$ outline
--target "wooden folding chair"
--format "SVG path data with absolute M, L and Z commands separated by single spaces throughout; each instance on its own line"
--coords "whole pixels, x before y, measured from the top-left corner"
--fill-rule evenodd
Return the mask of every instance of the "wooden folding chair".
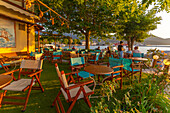
M 3 75 L 7 75 L 11 74 L 13 77 L 14 81 L 10 84 L 1 89 L 4 90 L 3 98 L 0 102 L 0 105 L 3 104 L 21 105 L 22 105 L 25 107 L 21 110 L 24 111 L 25 111 L 28 101 L 30 94 L 32 89 L 38 90 L 42 90 L 43 93 L 44 91 L 44 90 L 40 82 L 40 78 L 42 70 L 42 66 L 43 60 L 22 60 L 21 64 L 19 69 L 7 72 L 2 74 Z M 27 95 L 26 97 L 10 96 L 6 96 L 7 91 L 19 91 L 26 92 L 24 91 L 28 90 Z M 13 102 L 5 101 L 5 99 L 14 99 L 25 100 L 25 102 Z M 18 79 L 16 80 L 13 75 L 15 71 L 19 71 Z M 26 76 L 26 75 L 32 79 L 26 78 L 21 78 L 21 76 L 22 74 Z M 37 83 L 39 84 L 39 88 L 38 86 L 32 86 L 36 84 Z M 30 71 L 25 71 L 25 70 L 29 70 Z
M 139 71 L 139 83 L 141 81 L 142 71 L 142 63 L 141 62 L 137 63 L 133 63 L 132 60 L 133 59 L 130 59 L 120 58 L 124 61 L 122 62 L 124 67 L 123 66 L 123 71 L 125 74 L 125 76 L 128 76 L 130 78 L 131 75 L 131 81 L 133 78 L 134 74 L 138 73 Z
M 113 78 L 115 78 L 115 82 L 118 82 L 116 81 L 120 80 L 120 89 L 122 89 L 123 83 L 123 75 L 122 77 L 123 70 L 122 59 L 110 58 L 109 56 L 109 61 L 108 66 L 112 68 L 114 71 L 112 74 L 106 74 L 107 77 L 104 78 L 102 82 L 102 83 L 106 81 L 107 80 L 111 80 L 112 82 Z
M 91 89 L 86 86 L 88 84 L 93 83 L 93 80 L 90 80 L 85 82 L 81 82 L 75 83 L 75 81 L 74 81 L 72 76 L 70 76 L 74 73 L 69 74 L 71 73 L 65 74 L 64 71 L 60 71 L 62 72 L 60 73 L 58 65 L 57 64 L 55 65 L 56 69 L 59 79 L 61 86 L 60 90 L 52 105 L 53 107 L 55 104 L 57 112 L 60 113 L 60 108 L 62 113 L 65 113 L 65 111 L 61 101 L 59 97 L 62 93 L 68 103 L 70 103 L 69 109 L 68 109 L 67 113 L 70 113 L 77 100 L 82 99 L 87 103 L 90 108 L 91 106 L 91 104 L 89 99 L 88 96 L 94 94 L 94 93 Z M 67 80 L 65 75 L 69 75 L 69 78 L 68 76 Z M 74 83 L 70 84 L 70 82 L 71 81 Z M 58 105 L 59 103 L 59 107 Z
M 82 67 L 83 69 L 85 66 L 85 61 L 84 57 L 78 57 L 76 58 L 70 58 L 70 64 L 72 65 L 70 65 L 72 73 L 74 71 L 78 71 L 80 72 L 77 74 L 76 74 L 78 78 L 79 81 L 79 78 L 84 79 L 95 75 L 91 74 L 89 74 L 89 73 L 85 71 L 79 71 Z
M 0 68 L 3 68 L 6 72 L 10 70 L 9 69 L 8 67 L 10 66 L 10 64 L 6 63 L 2 60 L 0 60 Z
M 87 61 L 90 63 L 95 64 L 99 62 L 99 59 L 100 53 L 95 53 L 95 56 Z
M 53 52 L 52 57 L 52 63 L 56 61 L 60 61 L 62 64 L 62 52 Z

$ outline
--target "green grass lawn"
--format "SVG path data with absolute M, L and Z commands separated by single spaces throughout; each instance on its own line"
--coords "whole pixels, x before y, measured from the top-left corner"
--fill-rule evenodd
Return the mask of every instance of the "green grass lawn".
M 56 111 L 55 107 L 52 108 L 51 106 L 53 101 L 57 95 L 57 94 L 59 91 L 60 85 L 55 68 L 54 64 L 47 62 L 49 61 L 44 61 L 43 64 L 43 71 L 40 80 L 44 89 L 44 90 L 43 94 L 40 90 L 32 90 L 30 95 L 29 99 L 25 113 L 55 113 Z M 86 113 L 90 112 L 90 110 L 86 103 L 85 104 L 84 100 L 78 100 L 72 110 L 72 113 Z M 0 108 L 0 113 L 16 113 L 21 112 L 21 110 L 23 107 L 24 106 L 6 105 L 2 105 L 2 108 Z M 125 77 L 123 88 L 123 90 L 117 89 L 117 93 L 113 96 L 115 96 L 118 98 L 122 98 L 124 93 L 125 92 L 127 91 L 130 85 L 129 79 L 126 79 Z M 71 72 L 68 63 L 62 63 L 64 64 L 59 64 L 60 71 L 63 70 L 66 72 L 64 73 Z M 7 95 L 11 95 L 26 96 L 26 93 L 22 92 L 7 92 Z M 69 103 L 66 102 L 63 96 L 60 96 L 64 107 L 66 112 L 69 106 Z M 92 106 L 94 106 L 96 102 L 97 99 L 90 99 Z M 99 86 L 98 86 L 96 90 L 95 95 L 100 91 Z M 3 71 L 1 68 L 0 73 L 3 73 Z M 13 68 L 12 66 L 11 69 Z

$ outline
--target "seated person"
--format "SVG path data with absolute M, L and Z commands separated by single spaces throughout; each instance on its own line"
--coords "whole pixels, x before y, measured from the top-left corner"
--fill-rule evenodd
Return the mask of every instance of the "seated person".
M 96 47 L 96 50 L 100 50 L 100 46 L 99 45 L 97 49 Z
M 72 50 L 75 50 L 75 47 L 73 46 Z
M 130 49 L 129 47 L 127 52 L 126 50 L 127 57 L 131 57 L 132 55 L 131 47 Z
M 134 50 L 131 52 L 136 53 L 142 53 L 137 49 L 139 49 L 137 45 L 135 48 L 134 46 Z
M 59 50 L 63 49 L 61 48 L 59 44 L 58 49 Z

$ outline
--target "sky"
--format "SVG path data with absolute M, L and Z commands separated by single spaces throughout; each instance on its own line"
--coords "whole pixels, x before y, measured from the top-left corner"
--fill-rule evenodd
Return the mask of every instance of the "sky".
M 157 16 L 161 16 L 162 17 L 161 24 L 159 24 L 157 25 L 157 29 L 150 32 L 151 33 L 156 36 L 166 39 L 166 38 L 170 38 L 170 13 L 168 13 L 165 11 L 158 13 Z

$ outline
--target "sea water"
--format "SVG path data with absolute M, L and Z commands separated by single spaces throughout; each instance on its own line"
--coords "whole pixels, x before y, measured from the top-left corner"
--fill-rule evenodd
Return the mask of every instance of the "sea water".
M 155 49 L 156 48 L 160 50 L 161 51 L 165 51 L 166 53 L 166 51 L 170 52 L 170 45 L 153 45 L 149 46 L 138 46 L 140 51 L 145 54 L 147 53 L 147 50 L 151 49 Z M 78 49 L 80 49 L 78 48 L 85 49 L 85 46 L 75 46 L 74 47 Z M 108 46 L 107 45 L 105 46 L 100 46 L 100 49 L 105 49 L 106 47 L 106 50 Z M 90 49 L 94 49 L 98 48 L 98 46 L 90 46 Z M 127 49 L 129 48 L 125 46 L 124 47 L 126 51 Z M 65 49 L 63 48 L 69 48 L 68 46 L 64 47 L 61 48 Z M 111 47 L 110 45 L 111 49 L 115 48 L 116 47 Z M 74 46 L 72 46 L 69 47 L 72 48 Z

